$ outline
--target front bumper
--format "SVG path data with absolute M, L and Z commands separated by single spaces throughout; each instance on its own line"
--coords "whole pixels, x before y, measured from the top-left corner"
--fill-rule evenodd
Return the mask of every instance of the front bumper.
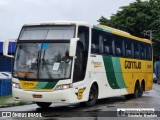
M 29 91 L 24 91 L 23 89 L 19 89 L 15 88 L 12 87 L 13 96 L 14 100 L 21 101 L 36 102 L 53 102 L 51 103 L 56 102 L 70 103 L 74 103 L 75 102 L 72 95 L 73 95 L 72 92 L 73 91 L 72 88 L 63 90 L 57 90 L 50 92 L 45 92 Z M 42 95 L 42 98 L 34 98 L 33 95 Z

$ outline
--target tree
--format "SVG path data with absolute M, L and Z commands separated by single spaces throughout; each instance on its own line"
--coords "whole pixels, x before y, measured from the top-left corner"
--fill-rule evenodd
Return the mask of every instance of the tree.
M 103 16 L 98 20 L 99 23 L 105 25 L 122 30 L 128 32 L 133 35 L 140 37 L 150 38 L 146 35 L 150 33 L 144 34 L 147 31 L 152 30 L 153 36 L 153 40 L 154 44 L 153 45 L 156 52 L 153 54 L 157 54 L 160 55 L 160 46 L 159 48 L 160 42 L 160 0 L 150 0 L 146 1 L 136 0 L 136 2 L 132 3 L 128 6 L 126 6 L 120 7 L 120 10 L 115 14 L 114 14 L 108 19 Z

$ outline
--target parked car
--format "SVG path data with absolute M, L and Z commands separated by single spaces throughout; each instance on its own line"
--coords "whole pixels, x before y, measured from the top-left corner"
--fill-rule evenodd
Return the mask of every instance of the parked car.
M 11 79 L 12 76 L 10 72 L 0 72 L 0 79 Z
M 153 82 L 156 83 L 157 83 L 157 78 L 154 72 L 153 75 Z

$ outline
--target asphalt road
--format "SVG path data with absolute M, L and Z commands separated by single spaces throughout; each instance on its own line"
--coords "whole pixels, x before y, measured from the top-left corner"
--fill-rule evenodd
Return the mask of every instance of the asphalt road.
M 68 119 L 66 120 L 74 119 L 79 120 L 86 119 L 90 120 L 91 119 L 97 120 L 106 119 L 111 119 L 109 118 L 116 119 L 121 119 L 123 120 L 128 119 L 128 117 L 123 117 L 117 113 L 117 109 L 122 108 L 129 108 L 134 109 L 134 108 L 138 109 L 143 108 L 148 109 L 146 108 L 153 109 L 156 111 L 160 111 L 160 85 L 156 84 L 154 84 L 152 90 L 144 93 L 142 98 L 133 99 L 127 99 L 126 101 L 125 97 L 121 96 L 112 98 L 110 98 L 99 100 L 97 104 L 93 107 L 87 107 L 89 108 L 79 105 L 81 104 L 72 105 L 56 104 L 52 104 L 50 108 L 46 109 L 39 108 L 36 104 L 21 106 L 4 108 L 0 108 L 0 114 L 2 114 L 2 112 L 8 112 L 12 111 L 11 116 L 15 118 L 6 118 L 9 119 L 22 119 L 23 116 L 24 118 L 27 119 L 33 118 L 32 119 L 44 120 L 56 119 Z M 160 117 L 156 117 L 150 116 L 149 120 L 150 119 L 156 120 L 160 119 Z M 142 118 L 136 116 L 130 118 L 131 119 L 142 119 Z M 160 112 L 157 112 L 154 114 L 160 116 Z M 1 117 L 0 119 L 7 119 Z M 30 118 L 26 118 L 29 117 L 31 117 Z M 40 118 L 35 118 L 38 117 Z

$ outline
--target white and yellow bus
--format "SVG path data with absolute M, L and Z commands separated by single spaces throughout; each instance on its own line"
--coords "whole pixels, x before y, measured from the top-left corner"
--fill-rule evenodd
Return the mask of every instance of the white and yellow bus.
M 92 25 L 82 22 L 62 21 L 52 22 L 46 22 L 27 24 L 24 25 L 17 40 L 16 53 L 15 51 L 12 84 L 13 96 L 15 100 L 26 101 L 31 101 L 37 103 L 38 106 L 43 107 L 49 107 L 53 103 L 61 102 L 62 103 L 84 103 L 88 106 L 93 106 L 99 98 L 100 99 L 110 97 L 125 95 L 131 95 L 135 97 L 141 97 L 144 91 L 152 90 L 153 61 L 152 56 L 152 43 L 150 40 L 138 38 L 127 33 L 104 25 Z M 9 41 L 6 40 L 4 44 L 4 55 L 8 56 L 7 49 Z

